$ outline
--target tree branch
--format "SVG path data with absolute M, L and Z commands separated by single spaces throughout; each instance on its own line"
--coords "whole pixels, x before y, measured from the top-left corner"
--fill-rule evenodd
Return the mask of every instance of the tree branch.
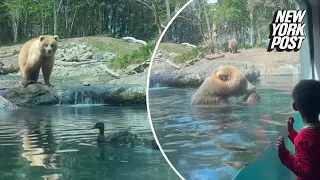
M 131 0 L 138 3 L 146 7 L 154 12 L 154 8 L 147 3 L 140 0 Z

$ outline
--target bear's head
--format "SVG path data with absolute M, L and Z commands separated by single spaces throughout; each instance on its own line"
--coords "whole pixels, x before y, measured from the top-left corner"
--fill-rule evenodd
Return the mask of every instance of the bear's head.
M 53 56 L 55 53 L 58 47 L 57 46 L 58 37 L 57 35 L 51 36 L 52 35 L 43 36 L 43 35 L 39 37 L 39 43 L 40 41 L 39 45 L 41 49 L 41 54 L 47 56 Z
M 243 74 L 243 73 L 239 71 L 239 70 L 232 66 L 219 66 L 218 69 L 212 72 L 211 75 L 208 80 L 212 82 L 210 83 L 214 86 L 213 88 L 214 94 L 221 96 L 240 96 L 246 94 L 251 94 L 256 92 L 256 90 L 254 86 L 249 82 L 247 80 Z

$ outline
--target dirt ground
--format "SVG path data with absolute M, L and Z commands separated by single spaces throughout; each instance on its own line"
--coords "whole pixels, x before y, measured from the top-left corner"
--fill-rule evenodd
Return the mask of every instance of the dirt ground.
M 267 66 L 277 67 L 285 65 L 290 64 L 294 65 L 300 63 L 300 52 L 276 52 L 278 51 L 267 52 L 267 50 L 263 48 L 257 48 L 253 49 L 240 49 L 238 53 L 234 54 L 230 53 L 224 53 L 225 57 L 217 59 L 215 60 L 224 61 L 222 60 L 231 61 L 249 61 L 257 65 L 261 64 L 265 64 Z

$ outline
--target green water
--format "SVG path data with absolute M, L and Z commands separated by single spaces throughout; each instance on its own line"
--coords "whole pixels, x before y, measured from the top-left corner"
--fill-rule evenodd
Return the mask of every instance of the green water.
M 152 150 L 148 147 L 138 147 L 134 148 L 124 147 L 118 147 L 109 145 L 97 147 L 95 142 L 98 134 L 97 130 L 90 130 L 98 120 L 104 122 L 106 127 L 105 134 L 116 132 L 125 128 L 131 126 L 133 132 L 137 133 L 139 137 L 151 139 L 153 138 L 147 117 L 146 107 L 123 107 L 95 106 L 77 105 L 79 106 L 58 106 L 40 107 L 32 109 L 22 109 L 15 111 L 0 111 L 0 180 L 37 180 L 43 179 L 90 180 L 111 179 L 124 180 L 131 179 L 135 180 L 146 179 L 164 180 L 173 179 L 179 179 L 172 169 L 170 168 L 160 152 Z
M 280 135 L 285 135 L 285 124 L 287 117 L 292 115 L 291 105 L 292 101 L 290 95 L 293 86 L 298 82 L 299 78 L 290 76 L 285 76 L 281 77 L 267 77 L 256 83 L 257 90 L 261 97 L 261 103 L 257 106 L 250 107 L 210 108 L 195 108 L 190 105 L 190 98 L 196 89 L 160 88 L 150 89 L 150 111 L 154 127 L 160 142 L 170 161 L 185 179 L 210 179 L 229 180 L 234 178 L 244 166 L 249 164 L 265 151 L 267 146 L 270 144 L 271 150 L 275 150 L 275 139 Z M 274 156 L 267 156 L 273 160 L 278 161 L 276 152 L 271 152 Z M 279 176 L 280 179 L 284 179 L 290 176 L 290 171 L 283 176 Z M 272 166 L 270 172 L 274 171 L 276 167 Z M 268 177 L 276 177 L 272 175 Z M 260 174 L 262 177 L 262 170 Z

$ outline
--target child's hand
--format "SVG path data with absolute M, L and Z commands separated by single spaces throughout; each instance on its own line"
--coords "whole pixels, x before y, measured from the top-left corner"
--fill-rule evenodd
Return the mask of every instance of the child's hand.
M 287 130 L 289 134 L 293 129 L 294 119 L 293 117 L 289 117 L 287 121 Z
M 280 136 L 278 139 L 277 144 L 278 149 L 278 153 L 279 153 L 285 149 L 285 145 L 283 137 Z

